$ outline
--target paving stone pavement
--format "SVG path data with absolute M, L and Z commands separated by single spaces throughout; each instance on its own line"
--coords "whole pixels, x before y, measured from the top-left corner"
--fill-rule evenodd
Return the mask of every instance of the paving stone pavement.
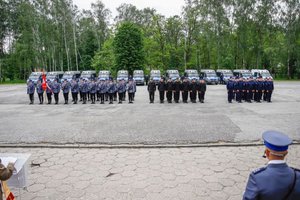
M 130 149 L 98 149 L 46 148 L 1 148 L 0 153 L 31 153 L 29 173 L 29 184 L 28 191 L 22 191 L 22 200 L 43 200 L 47 199 L 51 200 L 64 199 L 68 200 L 77 199 L 91 200 L 108 199 L 129 200 L 147 199 L 151 200 L 170 199 L 175 200 L 179 199 L 190 200 L 196 199 L 229 200 L 241 199 L 249 173 L 253 170 L 266 164 L 266 159 L 261 157 L 264 150 L 264 146 L 254 146 L 250 147 L 210 147 L 188 148 L 164 148 L 158 149 L 152 148 Z M 289 150 L 287 161 L 290 166 L 300 168 L 300 145 L 292 145 Z M 18 197 L 18 190 L 13 190 Z

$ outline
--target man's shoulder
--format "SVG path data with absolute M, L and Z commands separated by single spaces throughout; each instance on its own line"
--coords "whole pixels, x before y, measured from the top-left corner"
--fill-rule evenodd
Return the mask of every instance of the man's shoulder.
M 258 168 L 252 171 L 253 176 L 254 175 L 257 175 L 263 172 L 267 169 L 266 165 L 265 167 Z

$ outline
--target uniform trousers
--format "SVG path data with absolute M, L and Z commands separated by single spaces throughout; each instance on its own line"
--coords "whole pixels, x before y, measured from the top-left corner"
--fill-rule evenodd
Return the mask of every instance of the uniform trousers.
M 129 103 L 133 102 L 133 97 L 134 93 L 128 93 L 129 102 L 131 102 Z
M 63 93 L 64 98 L 65 102 L 65 103 L 69 103 L 68 102 L 69 93 Z
M 183 90 L 182 95 L 183 102 L 187 102 L 188 98 L 188 91 L 184 91 Z
M 34 92 L 33 94 L 29 94 L 30 103 L 33 103 L 34 101 Z
M 196 91 L 192 91 L 191 93 L 190 91 L 190 98 L 191 102 L 195 102 L 196 100 Z
M 77 104 L 78 98 L 78 93 L 72 93 L 72 98 L 75 104 L 76 102 Z
M 94 103 L 96 99 L 96 93 L 90 93 L 90 97 L 93 104 Z
M 165 95 L 165 91 L 159 91 L 159 93 L 160 101 L 163 102 L 164 100 Z
M 175 102 L 178 102 L 180 97 L 180 91 L 175 91 L 174 94 L 174 98 Z
M 55 104 L 56 103 L 57 104 L 59 100 L 59 93 L 54 93 Z
M 151 103 L 155 102 L 154 101 L 155 92 L 149 92 L 149 98 Z
M 123 94 L 125 93 L 122 92 L 118 92 L 119 102 L 122 102 L 123 100 Z
M 83 92 L 82 93 L 82 100 L 84 104 L 86 103 L 87 99 L 87 93 Z
M 205 93 L 205 91 L 198 91 L 198 98 L 200 102 L 204 101 Z
M 101 103 L 104 103 L 105 99 L 105 93 L 100 93 L 100 99 Z
M 233 90 L 228 90 L 228 102 L 232 102 L 233 97 L 234 98 L 233 94 Z
M 40 103 L 43 103 L 44 99 L 43 97 L 43 93 L 38 93 L 38 95 Z
M 52 98 L 52 93 L 47 93 L 48 104 L 51 104 Z
M 114 98 L 114 94 L 116 93 L 109 93 L 109 99 L 110 103 L 113 103 Z
M 166 97 L 167 95 L 167 100 L 168 102 L 172 102 L 172 91 L 167 91 Z

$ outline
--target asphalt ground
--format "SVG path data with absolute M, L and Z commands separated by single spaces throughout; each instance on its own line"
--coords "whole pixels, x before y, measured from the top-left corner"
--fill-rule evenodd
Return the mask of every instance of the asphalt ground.
M 63 98 L 61 93 L 59 105 L 39 105 L 37 96 L 35 93 L 35 105 L 29 105 L 29 99 L 26 93 L 26 85 L 0 85 L 0 144 L 25 145 L 51 144 L 58 145 L 96 144 L 111 145 L 177 145 L 210 144 L 221 144 L 232 143 L 237 144 L 256 143 L 261 141 L 261 133 L 266 130 L 279 130 L 289 135 L 295 142 L 300 141 L 300 82 L 275 82 L 275 90 L 273 94 L 272 103 L 238 103 L 228 104 L 225 85 L 209 85 L 207 89 L 205 104 L 181 103 L 177 104 L 159 103 L 158 92 L 156 92 L 155 103 L 150 105 L 146 86 L 138 87 L 134 104 L 123 103 L 119 106 L 116 102 L 112 105 L 89 104 L 63 105 Z

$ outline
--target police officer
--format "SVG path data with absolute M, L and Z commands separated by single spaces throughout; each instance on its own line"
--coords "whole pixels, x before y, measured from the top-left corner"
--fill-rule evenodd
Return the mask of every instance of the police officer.
M 150 103 L 154 103 L 155 92 L 156 90 L 156 85 L 154 81 L 153 82 L 153 78 L 151 78 L 149 83 L 148 84 L 148 88 Z
M 89 84 L 88 89 L 89 87 L 90 98 L 92 102 L 91 103 L 91 104 L 95 104 L 96 98 L 96 93 L 97 89 L 96 84 L 94 79 L 92 79 L 92 80 Z
M 198 85 L 197 91 L 198 89 L 198 95 L 199 101 L 200 103 L 204 103 L 205 94 L 206 92 L 206 88 L 207 88 L 205 80 L 201 79 Z
M 149 77 L 149 75 L 145 75 L 145 79 L 146 85 L 148 85 Z
M 241 79 L 236 79 L 234 85 L 234 89 L 236 97 L 236 101 L 239 103 L 242 103 L 241 98 L 242 98 L 241 96 L 243 87 L 242 89 L 242 86 Z
M 196 103 L 197 88 L 196 78 L 195 80 L 194 78 L 189 86 L 190 95 L 190 99 L 192 103 Z
M 52 84 L 50 80 L 48 78 L 46 85 L 47 83 L 46 87 L 47 85 L 46 92 L 47 96 L 48 104 L 51 104 L 52 98 L 52 92 L 53 94 L 52 89 Z
M 133 103 L 133 100 L 134 96 L 133 98 L 135 90 L 134 86 L 135 88 L 134 81 L 131 79 L 129 79 L 129 81 L 127 85 L 128 97 L 130 105 L 131 104 Z
M 172 103 L 172 94 L 174 89 L 173 88 L 173 84 L 171 79 L 168 79 L 167 83 L 166 84 L 166 95 L 168 103 Z
M 31 104 L 35 103 L 34 102 L 34 97 L 35 87 L 33 81 L 30 79 L 27 84 L 27 94 L 29 95 L 30 103 Z
M 62 89 L 65 102 L 64 104 L 68 104 L 68 101 L 69 97 L 68 99 L 70 90 L 71 89 L 70 84 L 67 80 L 66 78 L 62 84 L 61 89 Z
M 113 104 L 114 96 L 114 95 L 116 91 L 116 86 L 114 82 L 113 83 L 113 79 L 110 79 L 109 82 L 108 86 L 107 84 L 107 89 L 109 97 L 109 102 L 110 100 L 109 104 Z
M 188 103 L 187 100 L 188 100 L 189 84 L 189 83 L 186 77 L 183 79 L 182 85 L 181 83 L 181 88 L 183 103 Z
M 100 95 L 100 99 L 101 103 L 99 104 L 104 104 L 105 99 L 105 95 L 107 91 L 107 87 L 104 79 L 101 79 L 99 85 L 98 84 L 98 88 Z
M 233 96 L 234 92 L 233 93 L 234 89 L 234 82 L 233 77 L 230 77 L 230 78 L 227 83 L 227 87 L 228 99 L 228 103 L 232 103 L 233 98 L 234 100 L 234 94 Z
M 89 85 L 87 79 L 84 79 L 82 84 L 81 87 L 82 96 L 83 104 L 86 104 L 87 99 L 88 87 Z
M 179 103 L 180 96 L 181 84 L 180 80 L 178 77 L 174 83 L 173 82 L 173 87 L 174 99 L 175 103 Z
M 133 80 L 134 91 L 133 96 L 133 100 L 132 98 L 133 102 L 135 98 L 135 94 L 137 90 L 136 82 L 133 78 L 132 80 Z
M 266 98 L 267 102 L 270 102 L 268 103 L 273 102 L 271 100 L 273 91 L 274 89 L 274 84 L 272 78 L 269 78 L 268 81 L 267 93 L 267 97 Z
M 124 80 L 125 79 L 121 79 L 120 81 L 119 79 L 119 82 L 116 87 L 117 87 L 117 89 L 119 100 L 119 104 L 122 104 L 123 98 L 123 96 L 126 91 L 126 86 Z
M 285 158 L 288 153 L 288 146 L 293 142 L 289 137 L 282 133 L 277 131 L 265 131 L 262 136 L 266 147 L 263 158 L 264 156 L 269 160 L 268 165 L 259 169 L 255 170 L 250 174 L 246 188 L 243 196 L 243 200 L 253 200 L 257 199 L 266 200 L 296 200 L 300 199 L 300 170 L 289 167 L 286 163 Z
M 255 100 L 257 103 L 261 103 L 262 95 L 262 94 L 264 91 L 264 84 L 262 78 L 263 77 L 259 77 L 256 84 L 256 93 Z
M 165 93 L 166 90 L 166 86 L 165 82 L 163 78 L 161 78 L 158 84 L 158 88 L 160 100 L 160 103 L 164 103 Z
M 43 104 L 44 98 L 43 96 L 44 92 L 42 85 L 42 84 L 41 80 L 38 80 L 37 83 L 36 88 L 36 92 L 37 92 L 40 103 L 41 104 Z
M 74 79 L 73 78 L 71 85 L 71 90 L 73 102 L 73 104 L 77 104 L 78 98 L 79 86 L 78 82 Z
M 61 88 L 59 82 L 58 84 L 57 79 L 54 79 L 53 83 L 52 84 L 52 90 L 54 94 L 55 104 L 57 105 L 59 101 L 59 97 L 60 89 Z
M 79 92 L 80 100 L 79 99 L 80 102 L 83 101 L 82 86 L 83 88 L 84 81 L 81 77 L 78 84 L 79 88 Z

